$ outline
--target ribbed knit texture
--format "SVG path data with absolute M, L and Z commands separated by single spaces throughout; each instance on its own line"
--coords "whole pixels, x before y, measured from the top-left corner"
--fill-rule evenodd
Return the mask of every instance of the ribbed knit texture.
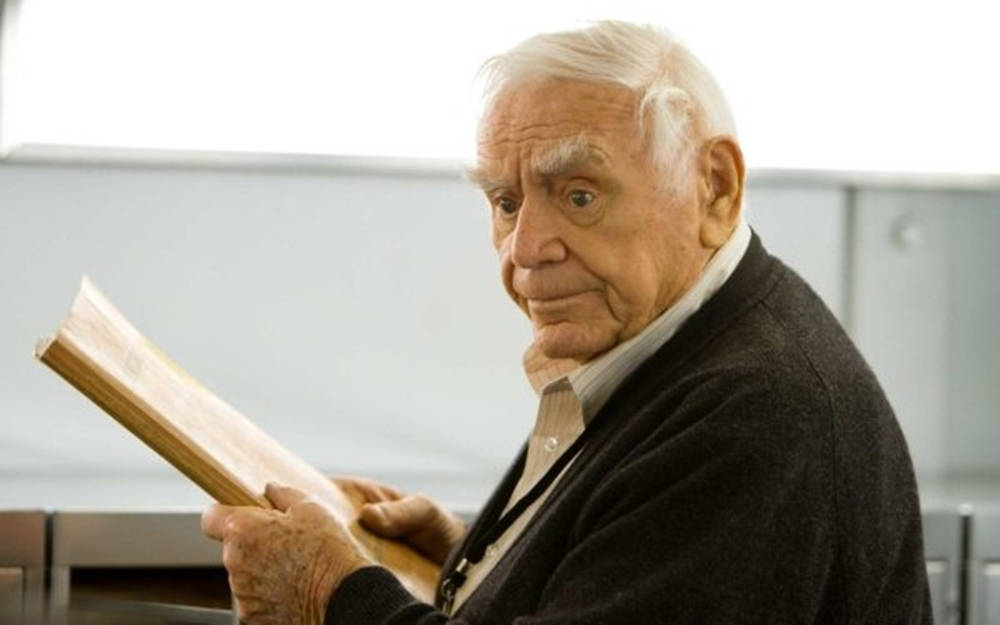
M 895 417 L 870 370 L 826 307 L 799 277 L 765 252 L 757 237 L 730 280 L 662 348 L 623 382 L 602 409 L 613 420 L 581 453 L 529 525 L 452 619 L 409 596 L 386 571 L 369 567 L 350 576 L 331 598 L 326 623 L 341 625 L 464 623 L 472 625 L 810 623 L 890 624 L 931 622 L 917 493 L 910 459 Z M 510 495 L 524 464 L 523 451 L 486 505 L 477 524 L 496 516 Z

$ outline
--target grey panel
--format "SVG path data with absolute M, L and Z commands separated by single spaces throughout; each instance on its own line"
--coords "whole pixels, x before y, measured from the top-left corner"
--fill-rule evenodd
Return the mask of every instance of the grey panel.
M 766 248 L 803 276 L 844 324 L 846 310 L 845 287 L 846 256 L 845 252 L 846 230 L 846 194 L 841 188 L 816 186 L 800 188 L 750 184 L 747 191 L 746 214 L 747 220 L 760 236 Z
M 52 566 L 182 566 L 217 565 L 221 563 L 221 549 L 219 544 L 205 537 L 200 530 L 200 517 L 197 513 L 93 512 L 57 512 L 53 514 L 52 531 Z
M 167 604 L 124 601 L 88 601 L 75 601 L 70 619 L 71 625 L 237 625 L 237 621 L 231 610 L 217 610 Z
M 958 625 L 960 621 L 960 575 L 962 564 L 962 523 L 961 516 L 955 508 L 943 508 L 923 511 L 922 525 L 927 572 L 935 623 L 939 625 Z
M 44 611 L 45 555 L 46 544 L 45 529 L 45 514 L 40 511 L 11 511 L 0 511 L 0 569 L 3 573 L 0 583 L 0 623 L 18 623 L 12 618 L 15 614 L 29 623 L 40 623 Z
M 1000 625 L 1000 561 L 981 563 L 979 573 L 981 580 L 981 594 L 979 601 L 981 611 L 977 618 L 977 623 L 984 625 Z
M 995 372 L 1000 369 L 1000 335 L 995 320 L 1000 301 L 1000 284 L 995 275 L 1000 263 L 1000 247 L 995 244 L 996 232 L 1000 231 L 1000 194 L 981 192 L 866 190 L 857 193 L 855 220 L 853 318 L 854 336 L 882 383 L 906 433 L 918 472 L 924 476 L 997 472 L 1000 467 L 995 443 L 1000 437 L 1000 421 L 996 418 L 1000 397 L 1000 386 L 995 383 Z
M 951 564 L 940 560 L 929 560 L 925 562 L 934 618 L 934 622 L 940 625 L 951 623 L 945 615 L 949 600 Z
M 169 580 L 178 567 L 202 567 L 221 566 L 221 549 L 219 544 L 206 538 L 200 531 L 200 514 L 195 512 L 136 512 L 58 511 L 52 514 L 52 564 L 48 611 L 51 625 L 105 623 L 134 623 L 138 624 L 193 623 L 213 624 L 233 622 L 232 611 L 192 606 L 153 602 L 134 599 L 132 576 L 141 571 L 156 571 L 160 580 Z M 108 573 L 90 574 L 89 591 L 98 595 L 81 595 L 79 588 L 74 589 L 74 571 L 85 567 L 92 571 L 135 570 L 125 576 L 128 585 L 122 587 L 122 575 Z
M 950 223 L 943 207 L 949 205 L 949 196 L 940 193 L 870 190 L 857 193 L 854 238 L 855 243 L 853 313 L 854 337 L 882 384 L 905 432 L 918 474 L 938 475 L 946 468 L 947 412 L 948 315 Z
M 970 543 L 970 559 L 969 564 L 971 585 L 969 599 L 970 618 L 969 625 L 1000 625 L 1000 510 L 995 509 L 985 511 L 981 510 L 974 513 L 972 520 L 972 533 Z
M 66 625 L 69 616 L 70 582 L 70 568 L 66 566 L 53 566 L 50 570 L 50 586 L 47 598 L 47 607 L 48 625 Z
M 0 567 L 0 623 L 15 625 L 23 622 L 23 600 L 24 572 L 21 567 Z
M 956 194 L 946 209 L 951 224 L 952 246 L 949 340 L 951 350 L 948 362 L 949 416 L 948 438 L 949 470 L 964 475 L 986 474 L 1000 475 L 1000 386 L 997 382 L 1000 369 L 1000 331 L 998 323 L 1000 300 L 1000 193 Z

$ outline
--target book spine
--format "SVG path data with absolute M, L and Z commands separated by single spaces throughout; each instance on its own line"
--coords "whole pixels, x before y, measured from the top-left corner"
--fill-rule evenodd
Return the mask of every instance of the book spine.
M 161 430 L 153 430 L 145 416 L 146 412 L 137 402 L 135 397 L 112 380 L 98 374 L 99 370 L 86 357 L 67 342 L 64 335 L 59 334 L 38 357 L 40 360 L 119 422 L 123 426 L 219 502 L 231 505 L 247 505 L 270 508 L 270 503 L 234 486 L 232 478 L 219 471 L 189 472 L 187 468 L 199 464 L 199 459 L 178 440 L 173 440 Z

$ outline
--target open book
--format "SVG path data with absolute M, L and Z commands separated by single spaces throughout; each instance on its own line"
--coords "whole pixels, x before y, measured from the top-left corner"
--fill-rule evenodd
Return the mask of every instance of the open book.
M 438 572 L 437 566 L 405 545 L 373 536 L 358 524 L 356 504 L 320 472 L 275 441 L 254 424 L 191 377 L 137 331 L 86 276 L 68 314 L 55 334 L 38 342 L 35 355 L 220 503 L 273 508 L 264 495 L 266 483 L 273 481 L 298 488 L 324 504 L 349 527 L 352 536 L 370 558 L 391 570 L 416 596 L 426 601 L 432 598 Z

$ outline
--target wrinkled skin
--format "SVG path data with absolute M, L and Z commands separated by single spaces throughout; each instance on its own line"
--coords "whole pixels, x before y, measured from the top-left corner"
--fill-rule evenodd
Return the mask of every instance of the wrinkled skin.
M 434 501 L 422 494 L 406 495 L 394 488 L 363 477 L 349 476 L 336 476 L 333 480 L 360 510 L 360 523 L 379 537 L 399 540 L 409 545 L 441 566 L 451 551 L 460 541 L 466 530 L 464 522 Z
M 322 625 L 327 604 L 333 591 L 348 574 L 370 563 L 358 551 L 344 526 L 323 506 L 295 489 L 268 484 L 266 494 L 277 510 L 214 504 L 202 514 L 202 530 L 209 537 L 223 542 L 223 562 L 226 567 L 240 620 L 249 625 L 281 624 Z
M 209 537 L 223 542 L 223 563 L 226 567 L 240 620 L 248 625 L 281 624 L 309 625 L 321 624 L 330 598 L 343 579 L 360 568 L 374 564 L 362 555 L 350 537 L 347 529 L 325 508 L 296 489 L 269 484 L 265 493 L 276 510 L 214 504 L 202 514 L 202 530 Z M 402 541 L 441 565 L 465 532 L 464 522 L 424 495 L 407 495 L 392 487 L 366 478 L 342 476 L 332 479 L 359 510 L 361 524 L 378 536 Z
M 743 179 L 742 157 L 734 141 L 727 137 L 700 139 L 678 167 L 685 175 L 666 185 L 663 171 L 653 159 L 636 115 L 637 94 L 618 86 L 561 79 L 531 79 L 503 89 L 483 120 L 478 148 L 478 163 L 469 176 L 482 187 L 491 208 L 493 241 L 500 258 L 502 279 L 508 294 L 533 322 L 535 348 L 549 358 L 587 362 L 637 334 L 683 295 L 695 281 L 714 252 L 727 240 L 738 220 Z

